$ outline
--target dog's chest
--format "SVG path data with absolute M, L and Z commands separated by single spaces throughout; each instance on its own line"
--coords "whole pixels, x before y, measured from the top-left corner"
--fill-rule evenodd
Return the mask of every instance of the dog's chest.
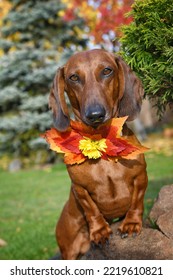
M 123 215 L 128 209 L 130 203 L 131 197 L 131 192 L 133 188 L 134 174 L 133 170 L 127 168 L 120 163 L 116 163 L 112 161 L 98 160 L 100 161 L 89 161 L 83 164 L 76 166 L 72 166 L 68 167 L 68 171 L 71 178 L 73 184 L 84 187 L 88 192 L 93 200 L 97 205 L 100 210 L 107 218 L 116 217 Z
M 68 171 L 73 184 L 78 185 L 83 187 L 92 195 L 96 195 L 101 196 L 102 194 L 108 197 L 110 196 L 115 198 L 117 195 L 121 197 L 120 193 L 126 193 L 133 184 L 134 173 L 133 168 L 128 168 L 122 164 L 118 162 L 109 161 L 101 160 L 96 161 L 97 160 L 87 161 L 84 164 L 68 166 Z

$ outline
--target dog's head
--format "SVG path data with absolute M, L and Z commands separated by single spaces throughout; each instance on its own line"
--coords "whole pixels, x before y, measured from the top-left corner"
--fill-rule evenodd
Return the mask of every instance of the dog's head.
M 83 122 L 89 126 L 96 127 L 100 124 L 105 122 L 111 118 L 116 117 L 129 116 L 128 120 L 133 120 L 140 111 L 143 92 L 142 84 L 135 74 L 125 62 L 121 58 L 103 50 L 98 50 L 85 51 L 73 55 L 63 67 L 59 68 L 55 76 L 49 99 L 49 104 L 52 109 L 54 118 L 54 123 L 56 128 L 61 131 L 65 131 L 68 127 L 70 122 L 69 114 L 64 93 L 66 91 L 76 119 Z

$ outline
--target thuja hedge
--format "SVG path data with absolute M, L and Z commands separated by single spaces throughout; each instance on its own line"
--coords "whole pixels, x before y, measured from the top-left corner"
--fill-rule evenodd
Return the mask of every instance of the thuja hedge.
M 158 110 L 158 114 L 161 115 L 165 110 L 167 105 L 173 103 L 173 8 L 172 1 L 168 0 L 136 0 L 131 13 L 134 20 L 131 24 L 122 28 L 123 34 L 124 34 L 121 39 L 122 46 L 121 53 L 126 61 L 139 76 L 142 79 L 145 90 L 145 94 L 150 100 L 151 98 Z

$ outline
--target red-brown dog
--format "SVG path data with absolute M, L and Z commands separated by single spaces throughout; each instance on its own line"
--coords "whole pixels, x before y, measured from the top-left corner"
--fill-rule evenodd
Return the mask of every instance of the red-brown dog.
M 139 234 L 142 226 L 143 204 L 144 195 L 147 185 L 146 163 L 143 154 L 136 156 L 133 160 L 127 159 L 122 159 L 117 162 L 111 161 L 105 161 L 104 159 L 88 160 L 81 164 L 69 165 L 67 167 L 72 183 L 69 199 L 64 207 L 60 218 L 57 224 L 56 235 L 63 259 L 75 259 L 88 250 L 91 242 L 103 244 L 109 237 L 112 231 L 109 225 L 112 219 L 119 217 L 125 217 L 119 229 L 122 238 L 132 234 Z M 70 101 L 73 112 L 77 120 L 95 128 L 100 124 L 114 117 L 129 116 L 128 120 L 133 120 L 140 110 L 143 91 L 141 82 L 121 58 L 105 51 L 95 50 L 81 52 L 74 55 L 67 62 L 64 67 L 58 69 L 50 95 L 50 106 L 53 112 L 55 126 L 59 131 L 64 131 L 68 128 L 70 121 L 68 110 L 65 100 L 64 92 L 66 92 Z M 123 129 L 123 136 L 130 138 L 137 142 L 137 140 L 130 130 L 125 125 Z

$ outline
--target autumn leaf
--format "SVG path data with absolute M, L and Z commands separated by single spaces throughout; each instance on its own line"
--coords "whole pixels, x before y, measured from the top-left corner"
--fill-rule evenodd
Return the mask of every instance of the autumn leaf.
M 109 160 L 111 159 L 116 161 L 120 158 L 132 158 L 136 155 L 145 152 L 147 149 L 140 144 L 133 135 L 128 137 L 128 136 L 125 137 L 121 136 L 123 125 L 128 117 L 123 117 L 121 118 L 114 118 L 110 120 L 106 123 L 101 125 L 95 129 L 80 122 L 75 121 L 71 121 L 70 126 L 68 130 L 64 132 L 60 132 L 54 128 L 50 129 L 41 136 L 50 144 L 50 148 L 58 153 L 64 153 L 64 162 L 67 164 L 80 164 L 88 159 L 97 159 L 101 158 L 105 160 Z
M 86 158 L 82 153 L 78 154 L 72 153 L 66 153 L 64 157 L 64 163 L 67 164 L 71 165 L 74 164 L 80 164 L 86 160 Z

